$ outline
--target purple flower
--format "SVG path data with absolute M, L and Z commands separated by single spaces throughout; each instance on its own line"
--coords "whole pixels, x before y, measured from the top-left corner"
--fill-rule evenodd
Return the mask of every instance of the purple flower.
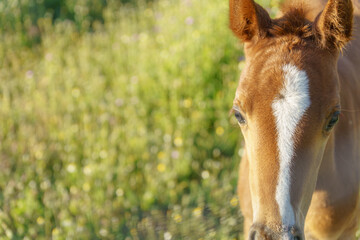
M 186 18 L 185 23 L 188 25 L 192 25 L 194 23 L 194 19 L 190 16 Z

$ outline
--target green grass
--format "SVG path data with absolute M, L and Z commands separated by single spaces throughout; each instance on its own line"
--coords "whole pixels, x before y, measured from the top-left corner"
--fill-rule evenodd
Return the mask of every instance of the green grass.
M 238 60 L 242 55 L 241 46 L 228 29 L 226 1 L 161 0 L 136 8 L 104 9 L 104 24 L 94 23 L 92 32 L 79 33 L 73 23 L 65 21 L 53 24 L 50 18 L 40 18 L 37 23 L 41 34 L 41 43 L 30 48 L 24 47 L 21 33 L 5 33 L 0 36 L 0 234 L 1 239 L 237 239 L 241 236 L 242 220 L 237 204 L 236 192 L 237 170 L 240 158 L 242 139 L 235 120 L 228 115 L 234 95 L 239 74 Z

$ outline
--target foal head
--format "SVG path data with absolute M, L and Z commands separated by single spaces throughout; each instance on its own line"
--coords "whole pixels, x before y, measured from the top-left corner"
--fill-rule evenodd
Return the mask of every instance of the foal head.
M 333 143 L 333 129 L 338 119 L 340 111 L 339 82 L 337 70 L 338 55 L 342 47 L 350 40 L 352 27 L 352 7 L 351 0 L 329 0 L 324 10 L 311 22 L 308 17 L 306 9 L 291 5 L 285 12 L 284 16 L 278 19 L 271 19 L 266 11 L 252 0 L 230 0 L 230 27 L 236 36 L 245 43 L 244 48 L 246 60 L 245 68 L 242 72 L 234 101 L 233 110 L 239 122 L 246 144 L 246 153 L 249 163 L 249 179 L 253 210 L 253 225 L 250 231 L 250 239 L 303 239 L 305 219 L 316 183 L 319 169 L 325 158 L 332 158 L 323 154 L 329 152 Z

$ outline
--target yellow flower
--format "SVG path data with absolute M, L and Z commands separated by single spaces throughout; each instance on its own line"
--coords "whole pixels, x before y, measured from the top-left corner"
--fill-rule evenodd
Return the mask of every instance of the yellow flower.
M 90 191 L 91 187 L 89 183 L 87 182 L 85 182 L 82 187 L 85 192 L 86 192 Z
M 224 128 L 220 126 L 216 128 L 216 134 L 220 136 L 224 134 Z
M 186 98 L 183 102 L 184 107 L 186 108 L 190 108 L 192 105 L 192 101 L 189 97 L 187 100 Z
M 70 188 L 70 192 L 73 194 L 77 194 L 78 192 L 78 188 L 75 186 L 71 186 Z
M 43 156 L 43 152 L 44 151 L 39 150 L 35 151 L 35 156 L 37 159 L 41 159 Z
M 158 159 L 162 160 L 163 159 L 165 158 L 165 153 L 161 151 L 157 154 Z
M 182 216 L 178 214 L 175 214 L 173 218 L 176 223 L 180 223 L 182 220 Z
M 38 217 L 37 220 L 37 224 L 41 225 L 44 224 L 45 221 L 43 217 Z
M 176 137 L 174 140 L 174 142 L 175 146 L 180 147 L 183 145 L 183 139 L 180 137 Z
M 198 207 L 193 210 L 193 215 L 196 217 L 200 217 L 202 213 L 202 208 Z
M 238 199 L 235 197 L 233 197 L 230 201 L 231 206 L 233 206 L 234 207 L 238 205 Z
M 157 170 L 160 172 L 164 172 L 166 169 L 166 165 L 162 163 L 161 163 L 157 165 Z
M 52 231 L 52 235 L 58 235 L 60 232 L 58 228 L 54 228 Z
M 132 236 L 137 235 L 137 232 L 135 228 L 132 228 L 130 231 L 131 235 L 134 235 Z

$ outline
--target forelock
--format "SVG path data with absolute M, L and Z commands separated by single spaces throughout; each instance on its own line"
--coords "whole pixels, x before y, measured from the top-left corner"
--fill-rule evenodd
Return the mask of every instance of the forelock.
M 285 13 L 282 17 L 274 20 L 272 26 L 269 30 L 269 35 L 277 37 L 282 36 L 286 36 L 290 35 L 296 37 L 303 40 L 310 39 L 314 39 L 313 23 L 308 19 L 308 11 L 305 7 L 301 6 L 290 6 L 286 8 Z

